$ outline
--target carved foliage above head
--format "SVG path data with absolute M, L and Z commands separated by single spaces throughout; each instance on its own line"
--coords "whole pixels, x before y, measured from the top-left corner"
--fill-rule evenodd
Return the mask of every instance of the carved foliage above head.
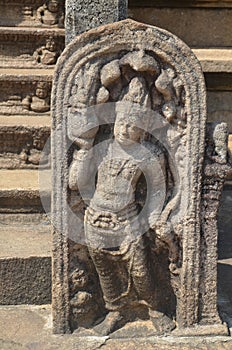
M 77 132 L 81 134 L 83 125 L 82 119 L 88 119 L 84 124 L 98 124 L 113 123 L 115 116 L 95 112 L 96 106 L 104 106 L 111 103 L 130 103 L 142 107 L 140 115 L 144 114 L 142 110 L 147 109 L 150 119 L 146 131 L 152 132 L 157 126 L 157 120 L 163 121 L 163 125 L 169 125 L 165 138 L 166 146 L 173 150 L 172 156 L 182 174 L 183 180 L 182 187 L 186 190 L 192 186 L 193 191 L 197 191 L 198 179 L 201 175 L 201 169 L 204 153 L 204 134 L 206 118 L 205 85 L 200 65 L 191 50 L 179 39 L 166 31 L 159 28 L 149 26 L 129 20 L 125 20 L 114 24 L 98 28 L 85 33 L 68 45 L 59 60 L 55 73 L 52 108 L 54 113 L 53 125 L 55 129 L 61 122 L 68 126 L 68 137 L 74 142 Z M 189 196 L 185 199 L 190 202 Z M 200 167 L 195 167 L 198 162 Z
M 67 47 L 57 68 L 55 80 L 59 78 L 61 69 L 63 77 L 55 88 L 59 90 L 59 84 L 63 85 L 61 94 L 67 98 L 70 103 L 61 106 L 63 99 L 57 105 L 59 110 L 68 108 L 71 113 L 80 112 L 81 108 L 93 106 L 104 103 L 126 100 L 143 105 L 158 113 L 166 120 L 180 130 L 186 127 L 187 116 L 192 122 L 197 114 L 198 120 L 205 124 L 205 96 L 203 76 L 199 65 L 189 48 L 177 38 L 163 30 L 143 25 L 130 20 L 119 22 L 117 31 L 112 28 L 112 33 L 107 29 L 104 33 L 104 26 L 100 34 L 94 35 L 94 30 L 90 31 L 89 37 L 84 33 L 81 41 L 75 40 Z M 147 101 L 137 101 L 135 96 L 128 96 L 128 88 L 137 84 L 135 79 L 140 80 L 142 89 L 146 90 L 148 96 Z M 200 103 L 200 111 L 193 108 Z M 114 45 L 116 41 L 120 43 Z
M 71 90 L 69 100 L 69 111 L 72 113 L 79 112 L 82 108 L 105 103 L 122 101 L 137 104 L 159 114 L 161 118 L 176 126 L 181 133 L 186 126 L 185 95 L 184 85 L 174 68 L 161 60 L 153 53 L 143 49 L 130 52 L 121 51 L 112 57 L 104 56 L 97 64 L 93 62 L 89 62 L 78 71 Z M 141 98 L 141 91 L 145 92 L 143 98 Z M 93 70 L 94 75 L 90 74 Z

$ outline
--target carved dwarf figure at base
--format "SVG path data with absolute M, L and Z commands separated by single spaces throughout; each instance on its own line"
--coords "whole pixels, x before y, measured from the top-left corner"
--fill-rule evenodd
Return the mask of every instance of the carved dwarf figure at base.
M 48 38 L 46 41 L 46 45 L 39 48 L 35 51 L 33 55 L 36 61 L 45 65 L 51 65 L 55 64 L 59 55 L 59 53 L 57 50 L 55 40 L 52 38 Z
M 50 99 L 48 95 L 48 84 L 45 82 L 39 82 L 37 85 L 34 96 L 27 96 L 23 99 L 22 104 L 22 105 L 24 109 L 33 111 L 38 113 L 42 113 L 46 112 L 50 110 Z
M 60 11 L 59 6 L 59 1 L 57 0 L 47 0 L 46 3 L 37 9 L 37 17 L 38 19 L 42 24 L 50 26 L 58 24 L 59 26 L 63 26 L 63 15 Z

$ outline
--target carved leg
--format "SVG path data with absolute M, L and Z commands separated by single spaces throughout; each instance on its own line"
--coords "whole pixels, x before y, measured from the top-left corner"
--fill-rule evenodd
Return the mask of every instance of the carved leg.
M 105 307 L 110 311 L 105 318 L 101 323 L 94 327 L 94 329 L 99 335 L 105 336 L 113 332 L 121 327 L 125 322 L 123 322 L 123 317 L 120 312 L 120 310 L 124 305 L 125 302 L 122 297 L 127 292 L 123 292 L 128 288 L 127 284 L 122 283 L 122 281 L 119 277 L 120 274 L 118 268 L 118 264 L 111 260 L 107 253 L 97 250 L 89 249 L 90 254 L 93 261 L 98 274 L 101 287 L 105 303 Z
M 138 245 L 134 245 L 133 259 L 129 262 L 131 271 L 130 271 L 134 286 L 140 300 L 144 300 L 150 307 L 155 308 L 155 301 L 154 292 L 155 288 L 149 263 L 148 255 L 143 241 L 141 240 Z
M 104 299 L 106 304 L 106 308 L 113 311 L 119 308 L 119 303 L 115 302 L 120 299 L 121 291 L 121 281 L 118 275 L 118 271 L 117 266 L 114 261 L 111 260 L 106 253 L 101 251 L 102 250 L 89 249 L 89 252 L 95 266 L 99 279 Z
M 152 322 L 157 333 L 161 334 L 169 332 L 173 330 L 176 326 L 172 319 L 171 319 L 163 313 L 155 310 L 159 309 L 159 300 L 156 300 L 155 287 L 152 277 L 152 270 L 149 264 L 149 257 L 147 249 L 144 245 L 142 239 L 140 243 L 136 248 L 134 255 L 133 263 L 131 272 L 134 285 L 140 299 L 145 301 L 149 308 L 149 315 Z

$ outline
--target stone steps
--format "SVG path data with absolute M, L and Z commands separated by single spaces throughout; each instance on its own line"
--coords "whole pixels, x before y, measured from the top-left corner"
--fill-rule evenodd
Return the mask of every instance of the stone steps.
M 46 304 L 51 302 L 51 247 L 50 222 L 46 216 L 44 206 L 48 212 L 50 208 L 50 197 L 49 176 L 45 176 L 43 184 L 39 184 L 39 177 L 38 166 L 43 148 L 50 134 L 50 104 L 51 84 L 56 61 L 64 47 L 64 31 L 61 20 L 64 10 L 64 2 L 60 1 L 60 6 L 54 14 L 49 13 L 46 18 L 45 1 L 41 0 L 10 1 L 2 0 L 0 4 L 0 138 L 0 298 L 0 304 Z M 50 146 L 48 142 L 43 167 L 43 175 L 48 170 Z M 51 18 L 54 23 L 48 23 Z
M 43 205 L 41 202 L 41 196 L 45 207 L 47 211 L 49 211 L 50 201 L 50 174 L 49 170 L 43 170 L 43 178 L 39 178 L 39 174 L 38 170 L 8 170 L 0 169 L 0 213 L 43 213 L 44 211 Z
M 0 68 L 0 87 L 2 87 L 2 94 L 0 102 L 1 109 L 0 122 L 0 131 L 4 149 L 0 149 L 0 167 L 5 168 L 37 168 L 39 155 L 50 133 L 49 129 L 50 123 L 48 122 L 50 112 L 40 112 L 29 109 L 25 109 L 23 104 L 27 96 L 35 96 L 35 92 L 38 84 L 42 81 L 47 87 L 48 100 L 50 100 L 51 83 L 54 70 L 52 67 L 46 69 L 12 68 Z M 228 49 L 195 49 L 194 52 L 201 62 L 204 71 L 206 75 L 206 80 L 208 88 L 208 107 L 209 105 L 208 116 L 210 121 L 219 120 L 226 120 L 229 127 L 230 133 L 232 133 L 232 91 L 230 86 L 220 86 L 220 83 L 215 83 L 219 79 L 218 74 L 225 72 L 232 77 L 232 50 Z M 26 147 L 29 156 L 21 154 Z M 30 157 L 31 148 L 35 155 Z M 217 79 L 211 74 L 217 74 Z M 216 86 L 210 86 L 212 81 Z M 39 143 L 39 147 L 32 146 Z M 221 106 L 225 107 L 222 111 Z M 31 158 L 32 162 L 27 159 Z
M 44 164 L 49 162 L 50 144 L 49 140 L 50 132 L 51 120 L 49 115 L 40 115 L 32 116 L 14 115 L 8 116 L 4 115 L 0 115 L 0 168 L 10 169 L 25 168 L 37 168 L 41 157 L 41 153 L 44 149 L 44 156 L 43 158 Z
M 1 90 L 0 103 L 1 115 L 20 115 L 24 116 L 31 115 L 33 116 L 38 115 L 49 115 L 50 105 L 51 84 L 53 75 L 53 68 L 45 69 L 31 69 L 9 68 L 0 68 L 0 92 Z M 42 93 L 41 97 L 36 95 L 40 93 L 42 89 Z
M 0 304 L 4 305 L 15 304 L 45 304 L 51 302 L 51 244 L 50 223 L 45 214 L 5 214 L 1 213 L 0 216 Z
M 0 120 L 0 132 L 1 136 L 0 149 L 0 168 L 34 168 L 38 167 L 41 152 L 44 147 L 46 142 L 50 135 L 50 102 L 51 84 L 54 68 L 40 69 L 24 69 L 8 67 L 9 68 L 0 68 L 0 91 L 1 89 L 0 104 L 1 111 Z M 42 92 L 42 98 L 36 95 Z
M 57 28 L 39 28 L 27 27 L 23 28 L 13 27 L 0 27 L 0 67 L 31 68 L 31 69 L 35 68 L 48 69 L 56 63 L 57 59 L 64 47 L 64 30 Z M 48 54 L 48 59 L 44 56 Z
M 198 48 L 192 50 L 200 62 L 204 73 L 232 73 L 232 49 L 228 48 Z
M 49 211 L 50 199 L 50 190 L 48 184 L 49 180 L 45 181 L 47 188 L 41 188 L 40 194 L 39 178 L 39 174 L 37 170 L 5 170 L 1 169 L 0 172 L 0 304 L 6 305 L 13 304 L 42 304 L 51 303 L 51 228 L 49 219 L 45 213 L 40 197 L 41 193 L 44 201 L 49 206 L 45 208 Z

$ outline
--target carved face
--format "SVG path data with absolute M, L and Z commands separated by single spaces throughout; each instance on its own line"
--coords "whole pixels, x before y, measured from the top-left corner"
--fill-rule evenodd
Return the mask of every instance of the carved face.
M 41 87 L 37 87 L 36 90 L 35 95 L 36 93 L 36 96 L 42 99 L 46 98 L 47 96 L 47 90 Z
M 55 41 L 53 40 L 48 40 L 46 43 L 46 49 L 48 49 L 48 50 L 53 52 L 54 50 L 55 52 L 56 46 Z
M 136 142 L 140 142 L 144 134 L 144 131 L 136 126 L 132 121 L 127 121 L 120 118 L 116 118 L 116 120 L 114 128 L 114 136 L 117 141 L 118 142 L 123 145 L 128 145 L 132 144 Z
M 58 6 L 59 6 L 57 1 L 49 1 L 48 4 L 48 10 L 51 12 L 57 12 L 58 10 Z

